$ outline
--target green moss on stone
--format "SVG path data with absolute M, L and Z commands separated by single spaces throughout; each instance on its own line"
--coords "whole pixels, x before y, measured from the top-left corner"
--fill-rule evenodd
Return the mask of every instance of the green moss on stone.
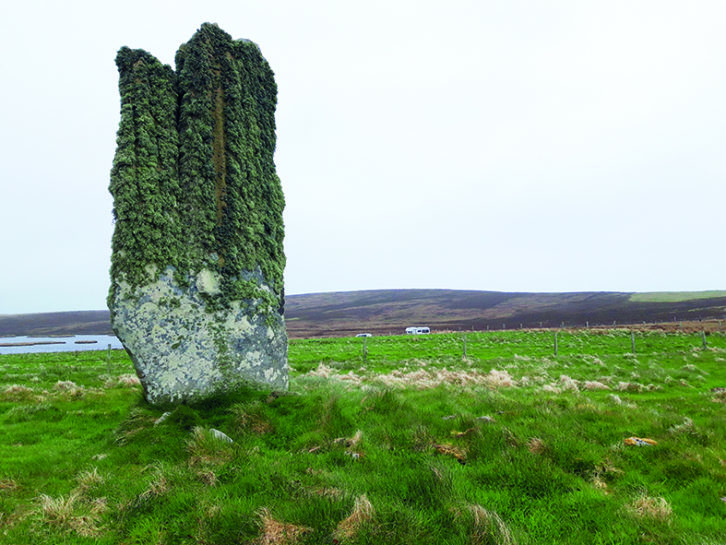
M 284 263 L 282 214 L 285 200 L 274 166 L 276 89 L 273 73 L 256 45 L 246 40 L 234 40 L 216 25 L 206 23 L 177 51 L 175 72 L 144 51 L 121 48 L 116 59 L 120 74 L 121 116 L 110 188 L 114 201 L 115 230 L 113 240 L 111 299 L 122 281 L 133 287 L 146 285 L 172 266 L 179 284 L 187 287 L 201 270 L 210 270 L 220 277 L 220 293 L 204 294 L 211 308 L 228 308 L 231 302 L 242 300 L 258 301 L 261 312 L 281 311 L 284 302 L 283 275 Z

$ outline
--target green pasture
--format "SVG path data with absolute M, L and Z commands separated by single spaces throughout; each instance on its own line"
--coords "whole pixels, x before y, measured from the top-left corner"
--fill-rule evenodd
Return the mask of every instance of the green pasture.
M 633 294 L 629 300 L 633 302 L 670 303 L 702 299 L 719 298 L 726 297 L 726 291 L 715 290 L 709 291 L 681 292 L 642 292 Z
M 296 543 L 477 544 L 603 543 L 723 544 L 726 527 L 726 335 L 635 333 L 625 330 L 557 332 L 557 356 L 552 331 L 516 331 L 357 338 L 296 340 L 290 342 L 291 387 L 288 393 L 246 391 L 167 411 L 146 405 L 128 357 L 123 351 L 0 356 L 0 543 L 201 544 L 291 544 Z M 654 444 L 629 446 L 626 438 L 650 439 Z

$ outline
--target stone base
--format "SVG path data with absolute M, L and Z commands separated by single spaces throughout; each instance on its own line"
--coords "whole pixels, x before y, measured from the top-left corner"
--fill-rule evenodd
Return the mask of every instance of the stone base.
M 155 282 L 133 290 L 122 283 L 116 289 L 110 305 L 113 330 L 130 355 L 142 384 L 147 401 L 155 405 L 174 404 L 199 400 L 243 386 L 288 390 L 287 336 L 283 317 L 278 314 L 258 313 L 254 303 L 233 302 L 229 310 L 207 311 L 203 294 L 214 294 L 216 284 L 212 273 L 199 274 L 187 288 L 178 286 L 170 269 Z

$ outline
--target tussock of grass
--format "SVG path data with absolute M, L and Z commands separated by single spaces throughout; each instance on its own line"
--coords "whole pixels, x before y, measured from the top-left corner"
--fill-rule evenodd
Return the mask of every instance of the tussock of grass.
M 542 439 L 534 437 L 529 439 L 527 443 L 527 447 L 528 451 L 534 454 L 541 454 L 545 452 L 547 448 L 545 443 Z
M 672 515 L 672 508 L 664 497 L 651 497 L 644 495 L 637 499 L 628 506 L 630 512 L 640 518 L 646 518 L 662 522 L 668 522 Z
M 79 497 L 78 493 L 73 493 L 66 497 L 60 496 L 56 498 L 43 494 L 39 497 L 42 513 L 46 523 L 62 526 L 69 526 L 70 521 L 74 515 L 75 507 Z
M 105 498 L 86 499 L 79 491 L 74 491 L 67 496 L 53 497 L 43 494 L 39 498 L 42 520 L 45 524 L 56 527 L 65 533 L 74 533 L 82 537 L 97 537 L 101 534 L 100 519 L 102 514 L 106 512 L 108 508 Z
M 79 388 L 73 381 L 57 381 L 54 386 L 54 389 L 58 391 L 73 391 Z
M 222 440 L 210 430 L 200 427 L 196 427 L 192 429 L 191 438 L 187 441 L 186 446 L 190 456 L 189 460 L 189 464 L 193 466 L 198 465 L 208 466 L 209 465 L 220 465 L 230 460 L 233 455 L 233 448 L 232 444 Z
M 148 486 L 139 496 L 139 500 L 143 501 L 165 495 L 171 490 L 171 486 L 166 477 L 163 473 L 158 472 L 151 481 Z
M 515 545 L 516 541 L 513 536 L 511 531 L 507 525 L 497 513 L 486 509 L 479 505 L 470 505 L 466 507 L 472 516 L 471 545 Z
M 609 390 L 610 388 L 609 386 L 601 382 L 597 381 L 585 381 L 583 387 L 584 390 Z
M 236 404 L 230 410 L 233 416 L 236 429 L 240 433 L 249 432 L 259 435 L 270 433 L 273 431 L 271 423 L 266 418 L 264 414 L 264 405 L 259 401 L 247 404 Z
M 124 374 L 119 376 L 116 381 L 118 385 L 131 387 L 140 386 L 140 382 L 139 378 L 135 375 L 129 374 Z
M 466 464 L 466 451 L 463 449 L 457 446 L 449 444 L 433 444 L 432 446 L 434 450 L 438 453 L 446 456 L 450 456 L 457 460 L 462 465 Z
M 0 490 L 14 490 L 18 488 L 18 485 L 16 481 L 12 479 L 0 479 Z
M 350 540 L 357 535 L 361 528 L 372 521 L 375 514 L 375 510 L 365 494 L 355 498 L 353 509 L 350 515 L 338 524 L 333 535 L 337 540 Z
M 4 401 L 24 401 L 32 399 L 36 392 L 31 388 L 30 388 L 23 385 L 13 384 L 5 387 L 0 394 L 0 398 Z
M 258 513 L 261 536 L 254 543 L 257 545 L 293 545 L 300 543 L 305 534 L 310 533 L 313 529 L 302 526 L 279 521 L 272 516 L 268 508 L 262 508 Z
M 77 489 L 81 495 L 88 493 L 87 492 L 91 489 L 104 483 L 104 479 L 98 472 L 97 468 L 95 467 L 91 470 L 83 471 L 76 477 L 77 485 Z

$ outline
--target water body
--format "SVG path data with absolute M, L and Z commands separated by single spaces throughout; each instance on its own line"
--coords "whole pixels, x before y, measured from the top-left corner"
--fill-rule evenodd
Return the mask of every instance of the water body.
M 124 349 L 121 343 L 116 336 L 106 335 L 77 335 L 75 336 L 40 337 L 0 337 L 0 355 L 5 354 L 38 353 L 106 350 L 110 344 L 112 349 Z

